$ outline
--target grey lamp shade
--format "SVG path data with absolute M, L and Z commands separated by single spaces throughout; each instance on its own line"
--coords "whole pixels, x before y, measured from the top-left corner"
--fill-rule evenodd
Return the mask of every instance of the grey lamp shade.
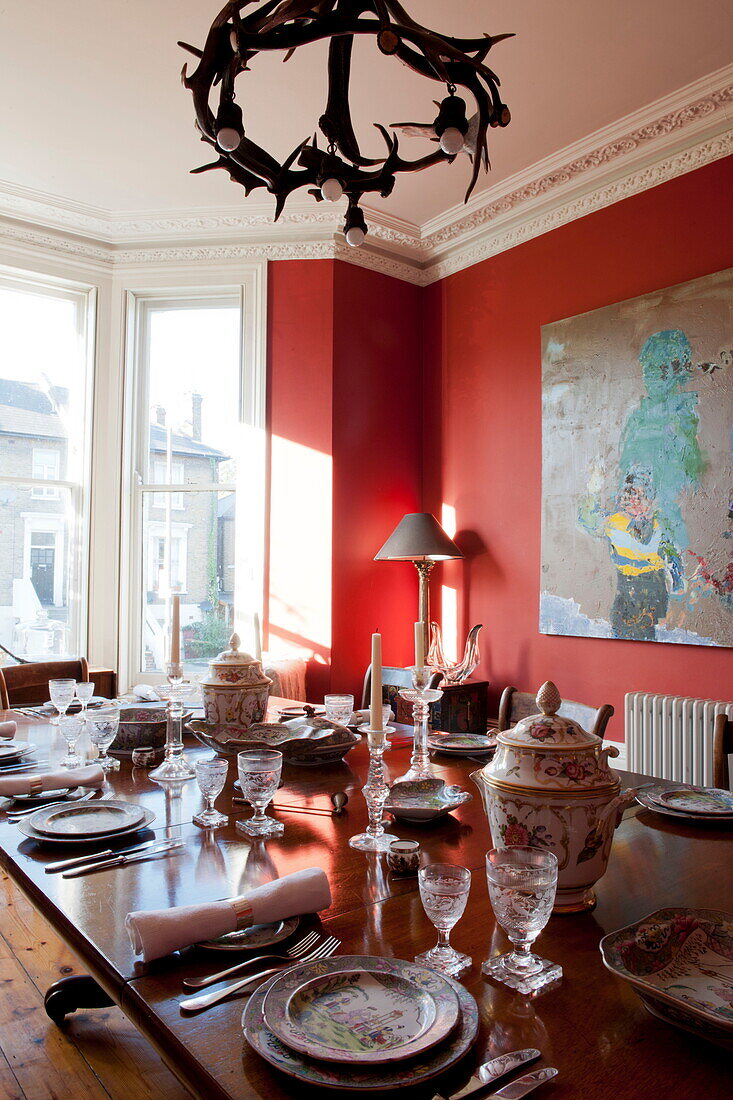
M 459 558 L 464 556 L 456 544 L 446 533 L 431 513 L 411 513 L 405 515 L 376 555 L 374 560 L 405 561 L 438 561 Z

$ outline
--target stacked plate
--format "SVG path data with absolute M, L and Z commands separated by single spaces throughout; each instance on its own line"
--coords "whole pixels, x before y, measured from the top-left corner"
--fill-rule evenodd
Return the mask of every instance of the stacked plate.
M 247 1042 L 272 1065 L 300 1081 L 326 1087 L 371 1091 L 424 1082 L 446 1070 L 461 1058 L 472 1045 L 478 1030 L 478 1008 L 473 998 L 458 982 L 410 962 L 388 958 L 361 956 L 346 956 L 297 965 L 269 980 L 250 997 L 241 1021 Z
M 733 824 L 733 792 L 721 789 L 682 785 L 674 787 L 659 786 L 638 792 L 637 799 L 644 807 L 660 814 L 687 821 L 714 821 L 720 824 Z
M 34 753 L 36 746 L 25 742 L 20 742 L 13 740 L 2 740 L 0 743 L 0 773 L 3 768 L 16 766 L 22 764 Z
M 434 733 L 429 736 L 428 745 L 431 750 L 436 751 L 450 755 L 463 756 L 489 753 L 495 750 L 497 742 L 495 737 L 479 734 L 440 734 Z
M 18 828 L 27 836 L 42 843 L 74 845 L 104 842 L 130 836 L 149 826 L 155 817 L 153 812 L 133 803 L 109 800 L 80 801 L 75 803 L 56 803 L 45 806 L 17 822 Z

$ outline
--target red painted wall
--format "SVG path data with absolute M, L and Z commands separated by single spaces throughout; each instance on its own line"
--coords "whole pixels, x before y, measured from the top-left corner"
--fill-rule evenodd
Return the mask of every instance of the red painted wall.
M 424 413 L 424 506 L 439 515 L 443 501 L 456 508 L 459 536 L 477 554 L 464 565 L 443 566 L 444 583 L 455 584 L 463 594 L 459 620 L 463 632 L 473 622 L 484 621 L 482 664 L 476 673 L 490 678 L 495 697 L 508 682 L 528 691 L 550 677 L 568 698 L 595 703 L 611 702 L 618 711 L 609 728 L 610 737 L 623 740 L 623 693 L 640 690 L 728 699 L 733 698 L 733 649 L 546 636 L 538 634 L 541 492 L 541 325 L 723 269 L 733 264 L 733 158 L 728 158 L 604 209 L 434 284 L 423 293 L 423 337 L 426 401 Z
M 407 663 L 411 657 L 412 627 L 417 611 L 417 580 L 412 565 L 373 563 L 373 557 L 404 512 L 419 510 L 421 487 L 420 289 L 378 273 L 336 261 L 281 261 L 269 264 L 268 383 L 268 419 L 270 439 L 268 574 L 266 578 L 266 640 L 275 652 L 285 644 L 313 656 L 308 669 L 308 698 L 317 702 L 331 688 L 360 695 L 365 667 L 369 661 L 371 632 L 381 629 L 385 663 Z M 314 614 L 312 592 L 326 590 Z M 309 523 L 309 512 L 328 514 L 328 519 Z M 304 468 L 313 467 L 313 480 L 304 484 Z M 323 480 L 330 459 L 329 484 Z

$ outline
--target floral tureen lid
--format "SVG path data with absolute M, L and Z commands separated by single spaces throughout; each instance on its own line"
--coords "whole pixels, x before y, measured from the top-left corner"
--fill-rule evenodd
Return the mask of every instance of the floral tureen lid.
M 207 678 L 201 681 L 203 686 L 209 686 L 223 683 L 230 685 L 236 683 L 245 682 L 249 685 L 272 683 L 264 674 L 261 662 L 249 654 L 240 650 L 240 636 L 234 632 L 229 639 L 229 648 L 223 651 L 209 662 L 209 673 Z
M 248 665 L 254 663 L 258 663 L 255 658 L 245 652 L 240 651 L 239 647 L 242 641 L 236 632 L 231 635 L 229 642 L 229 648 L 218 654 L 210 663 L 213 665 Z
M 555 749 L 573 749 L 586 748 L 600 745 L 603 741 L 598 736 L 586 731 L 574 720 L 560 716 L 557 712 L 562 704 L 562 699 L 555 684 L 548 680 L 539 690 L 536 699 L 540 713 L 523 718 L 513 727 L 497 734 L 497 739 L 502 744 L 519 748 L 530 747 L 534 749 L 545 747 Z

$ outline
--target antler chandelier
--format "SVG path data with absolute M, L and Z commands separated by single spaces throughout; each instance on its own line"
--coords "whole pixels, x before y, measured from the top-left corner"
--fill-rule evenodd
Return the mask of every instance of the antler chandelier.
M 201 139 L 217 149 L 217 159 L 192 171 L 196 173 L 222 168 L 249 193 L 262 186 L 276 197 L 275 220 L 279 217 L 290 194 L 305 186 L 316 200 L 338 201 L 344 194 L 349 201 L 343 229 L 349 245 L 361 245 L 368 229 L 359 203 L 368 192 L 386 197 L 392 192 L 398 173 L 422 170 L 466 152 L 474 165 L 465 200 L 473 192 L 482 163 L 488 170 L 487 128 L 507 126 L 511 113 L 500 97 L 498 77 L 483 62 L 493 46 L 510 34 L 467 39 L 444 36 L 415 22 L 398 2 L 384 0 L 233 0 L 222 9 L 210 28 L 203 51 L 180 41 L 180 45 L 200 59 L 196 70 L 189 76 L 184 65 L 181 81 L 192 93 Z M 282 51 L 286 62 L 298 47 L 329 38 L 327 104 L 317 124 L 326 148 L 319 147 L 317 134 L 300 142 L 283 163 L 247 137 L 243 112 L 235 97 L 235 80 L 261 51 Z M 390 130 L 375 122 L 386 144 L 386 156 L 374 160 L 363 156 L 352 124 L 349 96 L 352 49 L 356 35 L 372 36 L 382 54 L 396 57 L 416 73 L 446 85 L 447 95 L 438 103 L 438 116 L 430 123 L 391 123 Z M 430 137 L 439 145 L 434 151 L 413 161 L 402 159 L 397 131 Z M 456 93 L 459 88 L 472 95 L 477 109 L 469 120 L 465 101 Z M 210 104 L 218 85 L 218 103 L 215 109 Z M 245 16 L 242 12 L 255 2 L 258 8 Z

